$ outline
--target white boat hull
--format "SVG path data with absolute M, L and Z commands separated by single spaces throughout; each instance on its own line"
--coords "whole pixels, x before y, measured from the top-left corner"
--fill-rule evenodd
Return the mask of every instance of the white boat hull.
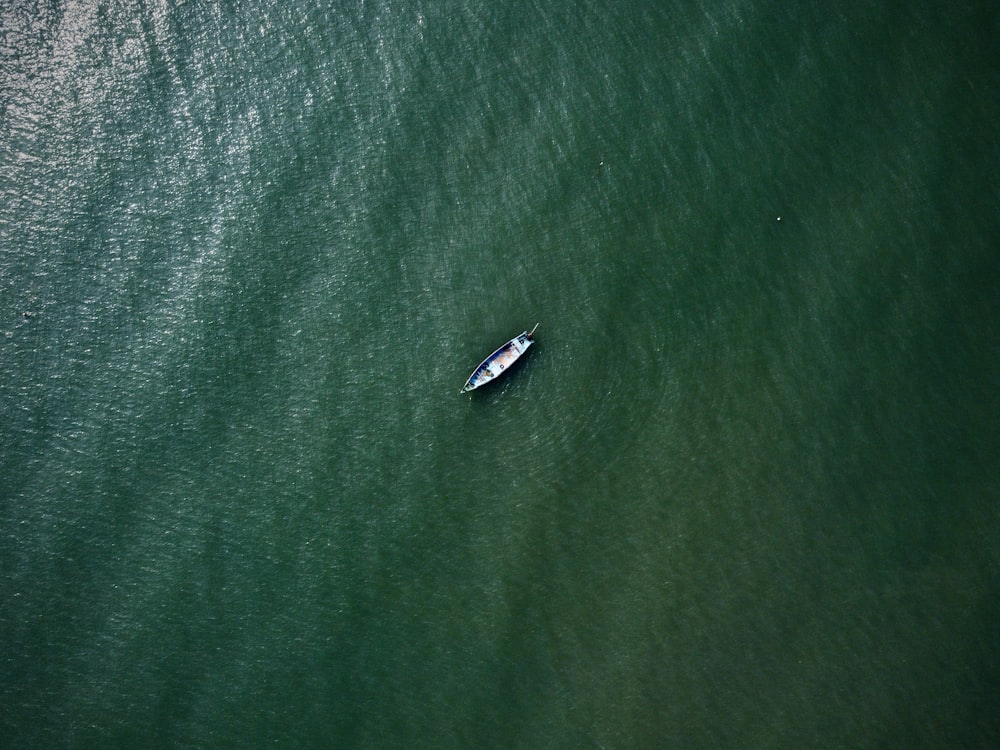
M 462 389 L 462 393 L 471 391 L 493 381 L 508 370 L 513 363 L 522 356 L 533 343 L 534 327 L 531 332 L 525 331 L 500 347 L 482 362 L 473 372 Z

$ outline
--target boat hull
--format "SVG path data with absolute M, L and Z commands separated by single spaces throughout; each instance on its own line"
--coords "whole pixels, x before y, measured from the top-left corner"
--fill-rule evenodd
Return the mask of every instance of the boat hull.
M 534 343 L 532 333 L 525 331 L 497 349 L 476 368 L 466 382 L 461 392 L 465 393 L 492 382 L 507 371 L 524 353 Z

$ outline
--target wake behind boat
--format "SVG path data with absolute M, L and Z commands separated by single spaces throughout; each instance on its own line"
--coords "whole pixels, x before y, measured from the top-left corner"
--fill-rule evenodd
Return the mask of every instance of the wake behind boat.
M 467 381 L 461 392 L 468 392 L 494 380 L 502 374 L 534 343 L 533 335 L 538 323 L 530 332 L 526 331 L 510 340 L 499 348 L 483 361 L 473 372 Z

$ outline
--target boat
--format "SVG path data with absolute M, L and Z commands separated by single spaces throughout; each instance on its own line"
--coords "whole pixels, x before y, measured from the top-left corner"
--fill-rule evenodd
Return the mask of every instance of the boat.
M 484 360 L 472 373 L 462 389 L 461 393 L 468 392 L 493 381 L 509 369 L 512 364 L 534 343 L 533 336 L 538 324 L 530 332 L 525 331 L 501 346 Z

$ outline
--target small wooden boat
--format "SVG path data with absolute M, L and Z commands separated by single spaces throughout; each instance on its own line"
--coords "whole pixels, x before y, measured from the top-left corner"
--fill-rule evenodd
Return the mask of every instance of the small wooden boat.
M 494 380 L 501 375 L 534 343 L 533 338 L 534 332 L 537 328 L 537 324 L 530 332 L 526 331 L 510 340 L 499 348 L 483 361 L 473 372 L 462 389 L 462 393 L 471 391 Z

